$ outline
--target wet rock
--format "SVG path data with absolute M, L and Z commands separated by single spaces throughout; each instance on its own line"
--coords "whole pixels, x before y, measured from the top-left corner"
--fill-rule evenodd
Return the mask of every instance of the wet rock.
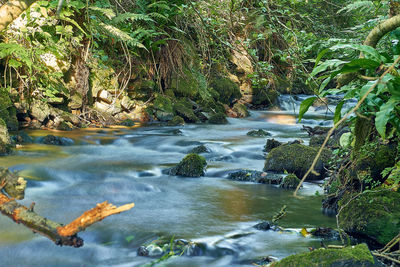
M 178 136 L 182 136 L 183 134 L 183 132 L 179 129 L 175 129 L 174 131 L 173 129 L 171 133 L 174 135 Z
M 271 225 L 270 222 L 266 221 L 264 221 L 262 222 L 257 224 L 252 227 L 256 229 L 258 230 L 265 231 L 267 231 L 271 229 Z
M 62 121 L 57 127 L 58 130 L 65 131 L 71 131 L 72 129 L 72 124 L 68 122 Z
M 226 115 L 223 113 L 216 113 L 211 115 L 208 121 L 211 124 L 228 124 L 228 120 L 226 119 Z
M 304 142 L 304 141 L 300 139 L 295 139 L 297 140 L 290 141 L 287 143 L 288 145 L 299 144 L 303 144 Z
M 264 150 L 265 152 L 269 152 L 273 149 L 282 145 L 282 143 L 274 139 L 268 139 L 265 146 L 264 145 Z
M 294 144 L 290 145 L 283 145 L 273 149 L 269 153 L 266 158 L 264 169 L 264 171 L 271 171 L 282 172 L 287 171 L 287 172 L 296 174 L 299 177 L 303 177 L 310 167 L 314 159 L 318 152 L 318 149 L 306 146 L 299 144 Z M 324 150 L 314 169 L 320 174 L 319 176 L 314 174 L 309 174 L 306 180 L 319 180 L 323 179 L 326 172 L 325 166 L 326 166 L 329 160 L 331 154 L 329 150 Z
M 193 110 L 193 106 L 189 101 L 183 100 L 181 100 L 176 103 L 175 103 L 174 107 L 173 107 L 176 114 L 177 115 L 181 117 L 186 121 L 184 122 L 194 123 L 199 122 L 199 120 L 195 114 Z
M 169 98 L 164 96 L 158 95 L 155 99 L 153 103 L 153 106 L 154 114 L 158 120 L 163 121 L 171 121 L 174 116 L 174 111 L 172 102 Z
M 144 246 L 140 246 L 137 251 L 137 255 L 140 256 L 149 256 L 149 252 L 147 248 Z
M 321 228 L 319 227 L 312 231 L 311 232 L 313 236 L 329 240 L 338 240 L 340 239 L 340 235 L 338 231 L 331 228 Z
M 236 99 L 240 99 L 242 95 L 241 94 L 239 86 L 228 78 L 226 77 L 216 76 L 214 77 L 213 77 L 210 83 L 210 87 L 212 87 L 218 94 L 220 96 L 216 99 L 222 103 L 227 104 L 229 105 L 234 103 Z
M 294 174 L 290 174 L 283 178 L 282 184 L 281 182 L 280 186 L 281 188 L 288 189 L 296 189 L 300 182 L 300 179 Z
M 252 265 L 257 266 L 267 266 L 267 265 L 278 261 L 278 258 L 271 256 L 267 256 L 265 257 L 261 257 L 258 259 L 253 260 L 249 263 Z
M 161 256 L 164 253 L 162 248 L 156 245 L 152 244 L 151 244 L 145 248 L 148 252 L 148 256 L 153 257 Z
M 265 137 L 270 136 L 272 135 L 268 132 L 262 129 L 257 129 L 259 130 L 252 130 L 247 133 L 247 136 L 258 137 Z
M 166 124 L 169 126 L 180 126 L 185 124 L 185 122 L 183 118 L 179 116 L 176 116 Z
M 211 152 L 208 147 L 204 145 L 199 145 L 201 146 L 198 146 L 190 150 L 189 153 L 201 154 L 204 153 L 209 153 Z
M 345 196 L 339 203 L 339 207 L 341 211 L 339 215 L 339 225 L 341 229 L 352 235 L 370 238 L 382 245 L 384 245 L 393 239 L 400 231 L 400 193 L 388 190 L 386 191 L 370 192 L 366 192 L 349 202 L 349 201 L 353 196 Z
M 330 127 L 317 126 L 313 127 L 303 125 L 303 128 L 301 128 L 307 132 L 309 136 L 318 135 L 322 135 L 327 134 L 330 129 Z
M 229 179 L 237 181 L 253 182 L 257 183 L 268 184 L 278 185 L 280 184 L 282 180 L 281 176 L 259 171 L 251 170 L 238 170 L 240 171 L 235 171 L 231 173 L 229 173 L 228 178 Z
M 249 116 L 250 114 L 247 108 L 244 104 L 237 103 L 233 106 L 232 110 L 236 113 L 238 118 L 244 118 Z
M 73 144 L 73 140 L 68 138 L 53 136 L 55 135 L 48 135 L 43 138 L 42 137 L 41 143 L 49 145 L 66 146 L 71 145 Z
M 119 124 L 119 125 L 128 127 L 132 127 L 135 126 L 135 122 L 133 120 L 129 119 L 126 119 Z
M 170 169 L 169 172 L 170 175 L 174 175 L 188 177 L 197 177 L 204 176 L 205 174 L 205 168 L 207 164 L 205 158 L 197 154 L 188 154 L 178 165 Z
M 362 244 L 355 246 L 351 246 L 341 249 L 318 249 L 307 253 L 303 253 L 292 255 L 276 263 L 274 263 L 274 267 L 301 266 L 322 266 L 326 267 L 353 266 L 360 266 L 369 267 L 380 266 L 375 260 L 368 248 L 366 244 Z
M 12 141 L 17 144 L 26 144 L 33 143 L 33 139 L 24 131 L 19 131 L 17 135 L 12 136 Z

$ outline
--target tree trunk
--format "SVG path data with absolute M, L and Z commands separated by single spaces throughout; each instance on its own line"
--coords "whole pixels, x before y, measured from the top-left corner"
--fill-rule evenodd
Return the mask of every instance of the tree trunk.
M 29 6 L 33 4 L 37 0 L 11 0 L 7 2 L 7 3 L 0 7 L 0 32 L 7 28 L 7 26 L 11 23 L 23 13 Z

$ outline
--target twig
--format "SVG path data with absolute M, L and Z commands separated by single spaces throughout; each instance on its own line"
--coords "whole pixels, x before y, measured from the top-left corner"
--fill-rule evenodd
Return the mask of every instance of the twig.
M 375 256 L 384 258 L 398 264 L 400 264 L 400 261 L 398 260 L 383 254 L 378 253 L 374 252 L 371 253 Z
M 344 115 L 342 119 L 337 122 L 329 131 L 324 141 L 313 162 L 311 166 L 304 176 L 303 177 L 296 189 L 294 193 L 295 198 L 297 195 L 297 193 L 300 188 L 302 184 L 311 172 L 314 172 L 314 168 L 316 165 L 321 155 L 323 150 L 328 142 L 333 133 L 338 127 L 341 124 L 352 114 L 357 110 L 358 110 L 361 105 L 366 99 L 369 94 L 376 88 L 378 84 L 380 84 L 385 76 L 392 71 L 400 60 L 400 55 L 395 61 L 378 79 L 369 89 L 363 96 L 354 108 L 352 108 L 349 112 Z

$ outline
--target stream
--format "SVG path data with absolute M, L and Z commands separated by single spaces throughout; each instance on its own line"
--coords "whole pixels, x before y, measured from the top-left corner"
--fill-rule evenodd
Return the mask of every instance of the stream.
M 134 202 L 136 206 L 130 211 L 109 217 L 80 233 L 85 242 L 83 248 L 57 247 L 54 243 L 5 217 L 0 215 L 0 257 L 4 266 L 138 266 L 152 262 L 155 258 L 137 256 L 137 247 L 163 236 L 190 240 L 204 244 L 202 255 L 174 257 L 157 266 L 251 266 L 251 260 L 270 255 L 280 259 L 294 253 L 308 251 L 308 247 L 320 247 L 320 238 L 304 237 L 296 231 L 259 231 L 251 227 L 263 220 L 269 220 L 286 204 L 288 214 L 278 222 L 280 226 L 290 229 L 321 227 L 336 227 L 335 218 L 324 216 L 321 211 L 322 189 L 317 183 L 306 183 L 300 193 L 301 199 L 294 198 L 291 190 L 284 190 L 272 185 L 238 182 L 225 179 L 230 171 L 240 169 L 263 170 L 265 154 L 263 148 L 267 139 L 247 136 L 248 130 L 263 129 L 273 134 L 270 138 L 285 142 L 301 139 L 308 145 L 308 134 L 301 129 L 303 124 L 311 126 L 319 125 L 331 126 L 332 113 L 324 108 L 312 108 L 299 125 L 294 114 L 304 96 L 293 97 L 285 95 L 279 99 L 281 111 L 252 111 L 251 116 L 245 119 L 229 119 L 229 125 L 190 124 L 174 127 L 157 124 L 138 125 L 130 128 L 82 129 L 69 132 L 52 132 L 41 130 L 32 130 L 27 133 L 36 138 L 49 134 L 67 137 L 73 140 L 73 146 L 50 146 L 37 143 L 24 146 L 11 156 L 0 158 L 0 166 L 8 167 L 28 180 L 25 198 L 21 203 L 28 206 L 34 201 L 36 212 L 55 221 L 68 223 L 85 211 L 106 200 L 116 205 Z M 201 178 L 180 178 L 162 174 L 162 170 L 176 164 L 193 148 L 203 143 L 212 151 L 202 155 L 206 157 L 208 164 L 206 176 Z

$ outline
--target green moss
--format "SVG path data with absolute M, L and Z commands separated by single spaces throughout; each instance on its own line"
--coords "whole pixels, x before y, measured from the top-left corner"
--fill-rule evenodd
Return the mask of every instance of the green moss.
M 351 196 L 344 197 L 339 203 L 339 208 L 343 208 L 340 214 L 339 219 L 340 227 L 347 232 L 358 235 L 368 236 L 383 245 L 387 243 L 395 237 L 400 231 L 400 194 L 392 191 L 380 191 L 376 192 L 370 192 L 364 193 L 354 200 L 347 204 Z
M 206 99 L 211 97 L 207 89 L 208 89 L 206 78 L 204 76 L 200 71 L 193 69 L 184 69 L 183 74 L 178 74 L 173 77 L 171 83 L 171 88 L 177 97 L 188 97 L 191 99 L 198 99 L 196 98 Z
M 237 113 L 239 118 L 244 118 L 249 116 L 250 114 L 247 108 L 244 104 L 236 103 L 233 107 L 233 111 Z
M 285 177 L 280 185 L 281 188 L 290 189 L 296 189 L 299 183 L 300 183 L 300 179 L 294 174 L 290 174 Z
M 228 78 L 226 77 L 216 76 L 211 80 L 210 85 L 218 94 L 220 96 L 215 100 L 217 100 L 225 104 L 232 104 L 234 100 L 240 99 L 242 95 L 241 95 L 239 86 Z
M 259 130 L 252 130 L 247 133 L 247 136 L 258 137 L 265 137 L 270 136 L 272 135 L 268 132 L 262 129 L 257 129 Z
M 269 152 L 273 149 L 282 145 L 282 143 L 274 139 L 268 139 L 265 146 L 264 145 L 264 150 L 265 152 Z
M 186 122 L 194 123 L 199 121 L 199 120 L 193 111 L 193 105 L 188 101 L 184 99 L 182 99 L 175 103 L 173 107 L 176 114 L 177 115 L 182 117 L 185 121 Z
M 172 119 L 174 115 L 174 112 L 172 102 L 170 98 L 160 95 L 158 95 L 155 99 L 153 103 L 153 111 L 155 116 L 161 121 L 168 121 Z
M 185 156 L 185 157 L 177 166 L 171 169 L 170 174 L 174 175 L 190 177 L 197 177 L 204 176 L 207 163 L 205 158 L 197 154 L 192 153 Z
M 171 126 L 175 126 L 184 125 L 185 123 L 185 122 L 183 118 L 179 116 L 175 116 L 172 120 L 168 122 L 168 125 Z
M 274 264 L 273 263 L 273 267 L 319 267 L 342 266 L 354 266 L 365 267 L 374 266 L 374 259 L 368 248 L 366 244 L 361 244 L 354 247 L 347 247 L 343 249 L 318 249 L 307 253 L 303 253 L 290 256 Z
M 18 130 L 18 121 L 16 115 L 16 110 L 8 92 L 5 88 L 0 88 L 0 119 L 3 119 L 7 127 L 10 131 L 14 131 Z
M 273 149 L 270 151 L 266 158 L 264 169 L 264 171 L 273 171 L 282 172 L 287 171 L 287 172 L 296 174 L 299 177 L 303 177 L 308 170 L 312 163 L 315 157 L 318 152 L 318 149 L 303 145 L 299 144 L 292 144 L 290 145 L 283 145 Z M 323 179 L 326 172 L 324 167 L 328 162 L 331 154 L 329 150 L 324 150 L 322 154 L 315 167 L 315 169 L 320 175 L 318 176 L 314 174 L 309 174 L 307 180 L 314 180 Z
M 208 121 L 211 124 L 227 124 L 228 122 L 226 118 L 226 115 L 223 113 L 216 113 L 211 115 Z
M 279 95 L 279 94 L 276 90 L 272 89 L 262 88 L 255 87 L 254 89 L 253 87 L 253 93 L 252 104 L 258 106 L 269 106 L 274 105 L 276 101 Z

